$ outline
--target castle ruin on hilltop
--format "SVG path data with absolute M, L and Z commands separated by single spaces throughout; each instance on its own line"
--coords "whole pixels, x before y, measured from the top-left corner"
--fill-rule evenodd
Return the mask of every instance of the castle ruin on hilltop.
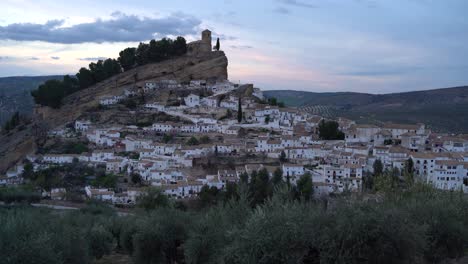
M 207 29 L 203 31 L 202 32 L 202 39 L 187 44 L 187 54 L 193 56 L 202 55 L 208 53 L 212 51 L 212 42 L 211 31 Z

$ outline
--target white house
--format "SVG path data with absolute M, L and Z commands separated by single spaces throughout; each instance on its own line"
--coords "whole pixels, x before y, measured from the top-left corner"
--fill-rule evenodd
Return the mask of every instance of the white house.
M 442 137 L 441 142 L 442 140 L 442 146 L 445 151 L 454 152 L 468 152 L 468 140 L 463 138 L 453 137 Z
M 417 125 L 411 124 L 400 124 L 386 123 L 383 127 L 383 129 L 388 131 L 392 133 L 392 138 L 396 139 L 400 139 L 403 134 L 407 133 L 411 133 L 418 134 L 418 135 L 425 134 L 425 125 L 423 124 L 415 124 Z
M 137 94 L 135 90 L 130 88 L 128 88 L 124 90 L 124 93 L 125 97 L 131 97 L 136 95 Z
M 90 161 L 95 162 L 102 162 L 108 160 L 114 159 L 114 152 L 110 150 L 94 150 L 92 154 L 90 160 Z
M 185 198 L 197 196 L 203 186 L 203 183 L 199 181 L 182 181 L 175 184 L 162 185 L 162 189 L 163 189 L 165 194 L 176 198 Z
M 85 188 L 85 192 L 88 198 L 93 199 L 109 202 L 112 202 L 113 200 L 114 195 L 114 191 L 110 191 L 109 189 L 99 188 L 95 188 L 90 186 L 86 186 Z
M 146 82 L 144 87 L 143 89 L 145 92 L 159 88 L 160 88 L 160 86 L 158 82 Z
M 284 145 L 283 147 L 282 142 L 280 139 L 260 138 L 258 139 L 257 140 L 257 144 L 256 148 L 255 148 L 257 152 L 273 152 L 277 150 L 281 150 L 284 149 Z
M 78 155 L 72 154 L 47 154 L 43 156 L 43 161 L 47 163 L 61 164 L 72 163 L 74 159 L 74 158 L 78 158 Z
M 429 178 L 429 183 L 433 184 L 435 188 L 446 190 L 461 190 L 465 191 L 468 190 L 468 164 L 467 162 L 452 160 L 437 160 L 435 164 L 434 174 Z
M 50 192 L 50 198 L 53 200 L 64 200 L 67 192 L 65 188 L 52 188 Z
M 199 95 L 191 94 L 184 98 L 184 100 L 185 104 L 190 107 L 195 107 L 200 105 L 200 97 Z
M 161 132 L 165 133 L 178 130 L 178 127 L 174 127 L 177 125 L 171 122 L 167 122 L 165 123 L 154 123 L 152 126 L 152 130 L 156 131 L 157 132 Z
M 238 135 L 240 128 L 239 126 L 228 126 L 224 131 L 225 134 L 230 135 Z
M 152 185 L 161 185 L 161 182 L 165 181 L 172 182 L 176 182 L 184 180 L 185 178 L 184 174 L 179 170 L 173 170 L 175 169 L 170 170 L 169 169 L 165 170 L 151 170 L 149 174 L 150 175 L 145 176 L 147 181 L 153 181 Z
M 352 125 L 349 129 L 344 132 L 345 134 L 345 139 L 346 143 L 366 143 L 370 142 L 374 139 L 375 135 L 381 131 L 381 128 L 374 125 L 358 124 L 354 125 Z
M 218 100 L 217 98 L 213 96 L 214 97 L 207 97 L 201 98 L 200 103 L 203 106 L 211 107 L 212 108 L 216 108 L 218 105 Z
M 153 102 L 155 103 L 148 103 L 144 105 L 145 108 L 154 109 L 158 111 L 164 111 L 165 109 L 165 105 L 159 103 Z
M 123 142 L 125 145 L 125 151 L 134 151 L 137 149 L 151 148 L 150 147 L 150 145 L 153 143 L 152 140 L 148 139 L 140 139 L 134 138 L 130 136 L 127 136 L 123 141 Z
M 101 97 L 99 102 L 100 102 L 101 105 L 111 105 L 116 104 L 121 101 L 124 97 L 125 96 L 119 95 L 116 95 L 112 96 L 107 96 Z
M 224 81 L 222 82 L 218 82 L 210 87 L 209 88 L 213 93 L 218 94 L 225 93 L 234 90 L 235 88 L 234 84 L 233 84 L 228 81 Z
M 239 180 L 236 170 L 218 170 L 218 178 L 223 184 L 223 188 L 227 182 L 236 182 Z
M 238 109 L 238 99 L 236 97 L 230 96 L 229 99 L 223 100 L 221 101 L 220 106 L 220 107 L 229 109 L 235 111 L 239 110 Z
M 91 124 L 91 121 L 87 120 L 76 120 L 75 123 L 75 130 L 78 131 L 82 131 L 84 132 L 88 130 Z
M 125 172 L 124 171 L 124 167 L 126 166 L 127 162 L 127 160 L 123 158 L 117 157 L 112 159 L 108 159 L 105 161 L 106 165 L 106 171 L 117 173 Z
M 283 177 L 291 177 L 291 179 L 295 179 L 293 178 L 303 175 L 305 172 L 304 167 L 303 165 L 293 164 L 288 164 L 286 163 L 282 165 Z
M 450 153 L 439 153 L 417 152 L 413 152 L 415 153 L 411 153 L 410 157 L 412 158 L 414 166 L 415 174 L 419 176 L 430 178 L 430 175 L 432 175 L 436 166 L 435 164 L 436 160 L 447 160 L 452 159 L 452 157 Z
M 272 118 L 280 115 L 280 111 L 279 111 L 278 107 L 270 106 L 264 106 L 266 107 L 261 107 L 255 110 L 254 115 L 256 121 L 259 122 L 263 122 L 265 121 L 265 117 L 269 116 L 268 117 Z
M 189 85 L 192 86 L 205 86 L 206 84 L 206 80 L 191 80 Z

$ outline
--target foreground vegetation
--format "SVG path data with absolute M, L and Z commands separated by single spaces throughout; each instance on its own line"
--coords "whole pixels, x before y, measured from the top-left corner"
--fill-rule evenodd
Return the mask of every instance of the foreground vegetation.
M 217 204 L 194 210 L 166 198 L 156 191 L 141 199 L 139 204 L 142 208 L 127 216 L 118 216 L 113 210 L 93 202 L 80 211 L 64 212 L 17 206 L 0 209 L 0 251 L 2 255 L 1 263 L 89 263 L 111 252 L 131 255 L 135 263 L 233 263 L 438 263 L 447 259 L 463 256 L 468 246 L 468 201 L 462 193 L 437 191 L 425 185 L 417 184 L 408 189 L 363 197 L 348 196 L 326 200 L 293 199 L 286 183 L 276 187 L 271 197 L 259 204 L 253 205 L 247 186 L 239 185 L 235 195 L 219 200 Z

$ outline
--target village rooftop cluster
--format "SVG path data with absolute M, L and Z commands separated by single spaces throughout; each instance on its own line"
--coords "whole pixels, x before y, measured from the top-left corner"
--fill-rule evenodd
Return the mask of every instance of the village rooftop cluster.
M 128 186 L 118 190 L 88 186 L 83 187 L 87 197 L 117 204 L 133 204 L 147 186 L 159 186 L 168 195 L 178 198 L 194 198 L 204 185 L 224 189 L 228 182 L 238 182 L 243 174 L 266 169 L 270 177 L 279 171 L 288 183 L 295 184 L 299 177 L 308 172 L 312 177 L 315 196 L 322 196 L 345 191 L 361 192 L 363 175 L 373 172 L 373 164 L 377 159 L 382 161 L 385 169 L 398 168 L 403 171 L 406 160 L 412 159 L 415 175 L 439 189 L 468 191 L 468 138 L 432 133 L 422 124 L 386 124 L 382 126 L 364 125 L 342 118 L 338 119 L 339 129 L 345 133 L 344 140 L 319 140 L 318 128 L 323 118 L 297 109 L 268 104 L 260 90 L 250 85 L 240 85 L 225 81 L 208 82 L 204 80 L 195 80 L 185 84 L 170 80 L 146 82 L 142 89 L 148 95 L 165 90 L 181 89 L 189 92 L 187 96 L 180 98 L 182 104 L 170 106 L 157 101 L 138 106 L 142 111 L 167 115 L 180 121 L 156 122 L 143 127 L 133 125 L 123 126 L 95 124 L 90 120 L 76 120 L 72 127 L 63 126 L 49 132 L 49 137 L 76 138 L 87 141 L 91 152 L 79 154 L 48 154 L 27 156 L 36 171 L 52 166 L 77 162 L 85 163 L 91 166 L 103 166 L 107 172 L 126 177 L 132 174 L 140 174 L 145 186 L 136 187 Z M 232 159 L 232 165 L 220 168 L 216 171 L 205 170 L 197 166 L 197 160 L 212 159 L 216 157 Z M 129 88 L 122 95 L 100 98 L 100 106 L 111 108 L 128 98 L 138 95 L 138 90 Z M 18 165 L 0 180 L 1 184 L 8 185 L 22 183 L 23 165 Z M 62 200 L 66 188 L 54 188 L 48 195 Z M 191 138 L 205 138 L 207 142 L 189 143 Z M 184 139 L 164 142 L 167 137 Z M 214 118 L 218 113 L 226 113 L 223 117 Z M 242 112 L 241 121 L 237 112 L 240 108 Z M 250 90 L 250 94 L 245 97 L 245 90 Z M 239 160 L 246 160 L 239 165 Z

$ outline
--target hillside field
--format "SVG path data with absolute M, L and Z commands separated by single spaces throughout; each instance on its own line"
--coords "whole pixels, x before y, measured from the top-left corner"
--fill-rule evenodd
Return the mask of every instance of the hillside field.
M 354 120 L 360 123 L 371 123 L 378 124 L 383 122 L 406 123 L 415 123 L 422 122 L 435 131 L 443 132 L 462 133 L 468 133 L 468 86 L 460 87 L 421 91 L 378 95 L 361 93 L 344 92 L 330 93 L 319 93 L 287 90 L 269 91 L 264 92 L 266 97 L 275 97 L 289 106 L 299 107 L 311 113 L 324 116 L 329 118 L 344 117 Z

